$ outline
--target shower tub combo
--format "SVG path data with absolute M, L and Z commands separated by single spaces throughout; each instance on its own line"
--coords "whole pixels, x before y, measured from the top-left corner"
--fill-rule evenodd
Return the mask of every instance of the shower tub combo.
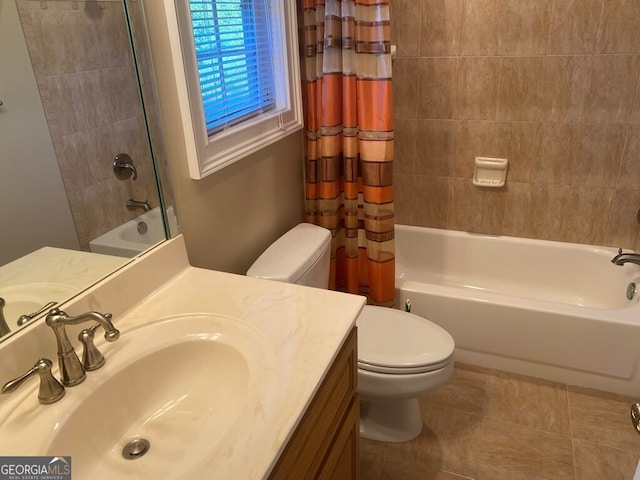
M 91 252 L 132 258 L 142 253 L 166 238 L 162 213 L 158 206 L 139 216 L 120 225 L 89 242 Z M 167 210 L 170 232 L 178 232 L 178 224 L 172 207 L 170 205 Z
M 640 285 L 640 266 L 629 264 L 618 266 L 610 263 L 617 251 L 611 248 L 530 239 L 474 234 L 428 228 L 396 225 L 396 289 L 398 308 L 404 308 L 406 300 L 410 301 L 412 312 L 431 320 L 446 329 L 456 340 L 456 361 L 629 395 L 640 393 L 640 306 L 632 284 Z

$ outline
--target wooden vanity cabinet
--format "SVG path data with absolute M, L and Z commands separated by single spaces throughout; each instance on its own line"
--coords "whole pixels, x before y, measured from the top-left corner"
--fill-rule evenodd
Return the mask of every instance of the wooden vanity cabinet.
M 359 400 L 357 392 L 357 339 L 355 327 L 353 328 L 298 426 L 269 477 L 269 480 L 308 480 L 315 479 L 338 480 L 360 479 L 359 437 Z

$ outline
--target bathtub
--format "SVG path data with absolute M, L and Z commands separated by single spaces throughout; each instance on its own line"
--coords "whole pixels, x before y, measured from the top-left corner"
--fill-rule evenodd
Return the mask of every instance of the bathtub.
M 409 300 L 413 312 L 445 328 L 456 339 L 456 361 L 592 388 L 630 395 L 640 395 L 640 376 L 638 370 L 640 355 L 640 293 L 627 300 L 627 287 L 632 282 L 640 285 L 640 267 L 632 264 L 617 267 L 609 261 L 618 252 L 612 248 L 508 237 L 483 235 L 427 228 L 396 225 L 396 296 L 399 309 Z
M 166 238 L 162 216 L 160 208 L 156 207 L 131 220 L 124 223 L 89 242 L 91 252 L 132 258 L 140 254 Z M 171 233 L 177 232 L 177 222 L 171 206 L 167 210 Z M 146 225 L 146 229 L 140 225 Z

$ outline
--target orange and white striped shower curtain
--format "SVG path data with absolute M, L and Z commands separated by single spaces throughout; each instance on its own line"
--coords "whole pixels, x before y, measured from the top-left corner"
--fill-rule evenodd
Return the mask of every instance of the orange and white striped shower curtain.
M 393 132 L 389 0 L 298 0 L 304 26 L 303 51 L 305 123 L 306 221 L 328 228 L 332 233 L 331 288 L 366 295 L 370 304 L 393 306 L 395 292 L 394 211 L 392 178 Z

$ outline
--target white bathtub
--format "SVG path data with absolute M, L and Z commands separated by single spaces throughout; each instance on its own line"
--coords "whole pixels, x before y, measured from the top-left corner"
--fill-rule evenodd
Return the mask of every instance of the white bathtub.
M 396 291 L 399 309 L 409 298 L 413 312 L 441 325 L 454 337 L 456 344 L 456 360 L 481 366 L 515 372 L 561 382 L 630 395 L 640 395 L 640 306 L 637 294 L 631 301 L 626 298 L 627 285 L 633 281 L 640 287 L 640 267 L 632 264 L 617 266 L 609 261 L 618 252 L 611 248 L 508 237 L 499 237 L 427 228 L 396 225 Z
M 145 251 L 166 238 L 162 216 L 159 206 L 131 220 L 124 223 L 89 242 L 91 252 L 127 257 L 131 258 Z M 173 213 L 172 207 L 168 207 L 167 212 L 170 224 L 170 230 L 172 233 L 177 232 L 177 222 Z M 138 229 L 141 222 L 147 226 L 146 230 Z

